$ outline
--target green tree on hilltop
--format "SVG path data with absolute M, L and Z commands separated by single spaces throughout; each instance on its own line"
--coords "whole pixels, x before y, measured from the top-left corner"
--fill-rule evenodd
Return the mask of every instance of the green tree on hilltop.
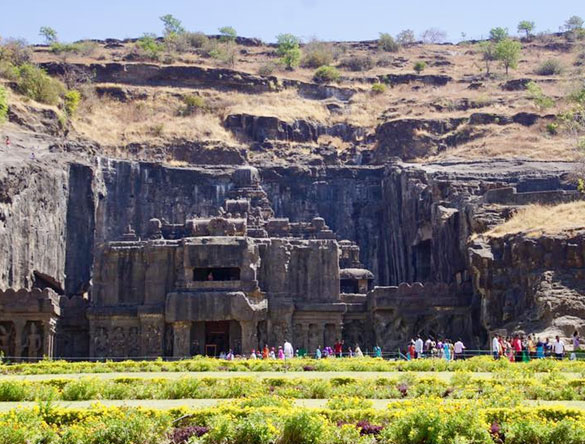
M 160 19 L 163 23 L 164 27 L 164 35 L 167 36 L 181 34 L 185 32 L 185 30 L 182 25 L 181 21 L 170 14 L 166 14 L 168 15 L 161 16 Z
M 571 17 L 566 21 L 564 26 L 567 31 L 575 31 L 583 28 L 584 23 L 585 23 L 583 19 L 580 17 L 575 15 Z
M 235 41 L 237 37 L 237 33 L 235 29 L 233 27 L 229 26 L 225 26 L 218 29 L 218 30 L 220 34 L 220 41 L 225 42 L 231 42 Z
M 277 41 L 278 45 L 277 54 L 281 57 L 281 61 L 288 70 L 292 70 L 299 65 L 301 56 L 300 46 L 300 42 L 298 38 L 292 34 L 281 34 L 277 36 Z
M 508 31 L 506 28 L 500 27 L 495 27 L 497 28 L 492 28 L 490 31 L 490 38 L 493 42 L 498 43 L 503 40 L 508 38 Z
M 495 55 L 497 60 L 501 61 L 506 71 L 507 76 L 510 68 L 516 69 L 520 58 L 522 46 L 519 42 L 507 38 L 503 40 L 496 44 L 495 49 Z
M 56 30 L 52 28 L 47 26 L 44 26 L 40 28 L 39 35 L 43 37 L 45 40 L 45 44 L 50 45 L 57 42 L 58 40 L 57 34 Z
M 531 21 L 524 20 L 520 22 L 519 23 L 517 29 L 518 33 L 523 32 L 525 33 L 527 38 L 531 36 L 533 31 L 535 28 L 535 22 Z
M 484 41 L 479 43 L 479 48 L 481 56 L 482 54 L 482 59 L 485 64 L 486 74 L 489 75 L 490 73 L 491 62 L 496 60 L 495 48 L 496 46 L 493 41 Z

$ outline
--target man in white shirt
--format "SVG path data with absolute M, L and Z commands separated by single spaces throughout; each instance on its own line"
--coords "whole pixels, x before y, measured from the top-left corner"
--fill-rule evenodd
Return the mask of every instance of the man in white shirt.
M 556 340 L 554 344 L 553 345 L 553 353 L 555 354 L 555 358 L 558 360 L 562 360 L 564 355 L 565 350 L 565 346 L 563 342 L 560 340 L 559 336 L 556 336 Z
M 454 345 L 454 358 L 455 360 L 464 358 L 463 357 L 463 352 L 466 348 L 460 338 Z
M 287 339 L 284 344 L 284 354 L 286 359 L 290 359 L 292 358 L 294 354 L 294 350 L 292 345 Z
M 419 336 L 418 336 L 416 341 L 415 342 L 415 354 L 417 359 L 420 358 L 422 358 L 423 354 L 423 341 L 421 337 Z
M 495 335 L 492 341 L 492 351 L 494 359 L 497 360 L 500 358 L 501 350 L 500 342 L 499 340 L 499 336 Z

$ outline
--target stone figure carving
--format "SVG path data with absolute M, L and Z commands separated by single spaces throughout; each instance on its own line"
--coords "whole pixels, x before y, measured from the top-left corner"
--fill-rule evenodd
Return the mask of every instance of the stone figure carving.
M 42 337 L 37 330 L 37 327 L 35 323 L 30 323 L 29 331 L 25 341 L 24 347 L 26 347 L 28 351 L 28 358 L 34 358 L 41 357 L 42 353 Z
M 160 326 L 152 323 L 147 325 L 144 333 L 146 350 L 145 351 L 148 356 L 161 355 L 161 334 L 162 334 Z
M 274 322 L 272 325 L 272 329 L 273 343 L 278 344 L 282 344 L 287 337 L 289 332 L 288 329 L 288 322 Z
M 128 331 L 127 347 L 129 356 L 139 356 L 140 354 L 139 332 L 137 327 L 130 327 Z
M 123 327 L 115 327 L 112 333 L 110 343 L 112 354 L 114 356 L 122 356 L 126 355 L 126 339 Z
M 107 356 L 108 334 L 107 329 L 103 327 L 99 327 L 95 329 L 94 342 L 94 351 L 96 357 L 103 357 Z
M 173 351 L 174 333 L 172 328 L 170 325 L 165 328 L 165 334 L 164 351 L 165 355 L 169 356 L 173 355 Z M 156 354 L 159 352 L 153 351 L 154 350 L 149 348 L 148 350 L 148 354 Z
M 10 340 L 11 328 L 5 325 L 0 325 L 0 349 L 4 354 L 5 356 L 9 356 L 10 352 Z

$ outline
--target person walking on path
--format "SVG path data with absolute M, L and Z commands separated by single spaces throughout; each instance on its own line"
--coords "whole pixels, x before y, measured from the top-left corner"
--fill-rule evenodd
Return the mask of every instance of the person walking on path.
M 492 342 L 492 353 L 495 360 L 499 360 L 501 353 L 501 347 L 499 337 L 498 335 L 494 335 Z
M 563 342 L 560 340 L 559 336 L 556 336 L 556 340 L 553 344 L 553 350 L 555 357 L 555 359 L 560 360 L 562 360 L 564 355 L 565 350 L 565 346 Z
M 460 338 L 454 345 L 454 354 L 455 360 L 462 359 L 463 359 L 463 355 L 464 351 L 466 348 Z

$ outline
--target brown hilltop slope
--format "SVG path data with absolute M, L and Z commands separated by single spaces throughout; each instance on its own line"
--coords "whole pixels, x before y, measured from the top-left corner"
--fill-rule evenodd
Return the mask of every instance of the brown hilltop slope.
M 161 54 L 161 61 L 146 61 L 133 40 L 93 42 L 81 54 L 55 54 L 42 45 L 33 48 L 32 61 L 83 94 L 78 110 L 69 121 L 63 120 L 64 107 L 37 103 L 20 95 L 17 82 L 0 68 L 0 81 L 8 90 L 8 122 L 0 127 L 0 288 L 50 287 L 70 298 L 63 310 L 64 336 L 57 339 L 57 354 L 86 357 L 95 341 L 95 327 L 108 329 L 84 317 L 85 303 L 91 304 L 88 313 L 118 313 L 116 306 L 100 307 L 92 292 L 100 281 L 103 300 L 115 301 L 120 293 L 139 301 L 136 289 L 152 278 L 142 262 L 126 259 L 124 240 L 167 235 L 162 244 L 189 230 L 193 217 L 221 224 L 232 217 L 217 209 L 239 192 L 271 207 L 272 220 L 253 219 L 254 233 L 283 232 L 323 229 L 323 233 L 342 250 L 354 255 L 343 276 L 369 275 L 355 267 L 371 270 L 376 288 L 364 294 L 339 293 L 336 284 L 323 300 L 297 302 L 335 316 L 341 316 L 345 342 L 395 349 L 416 334 L 461 336 L 472 346 L 486 346 L 489 333 L 521 331 L 569 336 L 575 327 L 585 335 L 585 235 L 580 220 L 583 209 L 576 179 L 580 174 L 579 130 L 562 119 L 576 106 L 571 94 L 583 87 L 583 44 L 553 34 L 525 41 L 519 66 L 507 76 L 496 61 L 487 77 L 477 44 L 412 44 L 392 54 L 378 50 L 376 42 L 346 42 L 325 44 L 342 77 L 336 82 L 318 83 L 313 78 L 315 69 L 302 66 L 290 72 L 277 66 L 276 46 L 239 38 L 227 63 L 202 48 Z M 266 315 L 279 325 L 273 335 L 293 334 L 293 342 L 323 343 L 323 337 L 306 339 L 306 327 L 283 315 L 282 301 L 268 290 Z M 130 270 L 135 287 L 119 278 L 117 294 L 107 287 L 108 273 L 122 277 Z M 270 275 L 268 267 L 282 263 L 278 257 L 259 261 L 259 282 Z M 552 75 L 537 75 L 543 61 L 551 59 L 564 69 Z M 300 263 L 285 267 L 292 281 L 305 281 Z M 144 334 L 142 325 L 119 325 L 124 335 Z M 319 275 L 321 262 L 304 263 L 311 276 Z M 125 307 L 124 317 L 131 311 L 151 314 L 152 307 Z M 157 334 L 172 335 L 170 323 L 161 325 Z M 532 80 L 541 90 L 539 98 L 526 87 Z M 427 63 L 420 75 L 412 67 L 419 60 Z M 153 246 L 153 263 L 166 266 Z M 242 186 L 242 175 L 259 179 Z M 176 353 L 165 341 L 165 354 Z M 127 351 L 113 350 L 115 356 L 125 356 Z M 351 63 L 362 71 L 346 69 Z M 335 274 L 335 261 L 327 260 Z
M 221 144 L 226 151 L 244 151 L 251 162 L 382 163 L 396 155 L 406 160 L 439 159 L 451 156 L 467 158 L 513 157 L 539 159 L 576 159 L 575 138 L 567 131 L 553 135 L 546 129 L 566 107 L 569 94 L 576 88 L 581 72 L 578 62 L 582 49 L 579 43 L 566 42 L 565 37 L 552 35 L 524 42 L 520 65 L 506 77 L 497 61 L 491 63 L 492 76 L 483 76 L 484 64 L 476 44 L 414 44 L 390 53 L 379 50 L 376 42 L 329 43 L 327 50 L 341 74 L 340 81 L 317 85 L 313 80 L 314 68 L 300 67 L 291 72 L 279 67 L 275 46 L 244 38 L 241 45 L 235 45 L 232 59 L 228 65 L 201 48 L 162 56 L 168 63 L 141 61 L 135 41 L 94 42 L 84 55 L 56 55 L 43 46 L 34 47 L 33 59 L 54 75 L 76 80 L 81 78 L 91 80 L 83 89 L 85 97 L 68 137 L 93 141 L 119 156 L 138 151 L 148 159 L 148 147 L 200 145 L 215 147 Z M 546 109 L 539 108 L 524 87 L 530 79 L 537 83 L 554 104 Z M 557 61 L 563 70 L 559 75 L 536 75 L 541 63 L 548 59 Z M 191 112 L 184 112 L 186 96 L 200 97 Z M 373 82 L 384 82 L 389 87 L 381 94 L 372 93 Z M 419 75 L 414 72 L 413 64 L 423 60 L 428 67 Z M 357 60 L 362 71 L 352 71 L 345 66 Z M 156 152 L 157 160 L 177 160 Z

